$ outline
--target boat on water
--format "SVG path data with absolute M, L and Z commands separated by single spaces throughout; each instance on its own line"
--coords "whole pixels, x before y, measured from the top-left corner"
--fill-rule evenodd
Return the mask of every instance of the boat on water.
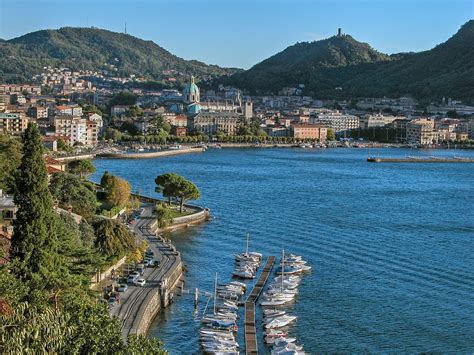
M 303 347 L 302 346 L 298 346 L 293 343 L 291 343 L 287 345 L 282 347 L 275 347 L 271 352 L 272 355 L 304 355 Z
M 276 288 L 270 288 L 263 294 L 266 295 L 270 295 L 268 296 L 277 295 L 283 292 L 285 294 L 291 295 L 295 295 L 298 293 L 298 289 L 296 288 L 278 288 L 274 287 Z
M 247 233 L 246 240 L 246 246 L 245 251 L 235 256 L 235 261 L 236 265 L 233 274 L 233 276 L 245 279 L 253 279 L 256 277 L 257 271 L 262 259 L 262 254 L 255 252 L 249 252 L 249 233 Z
M 265 339 L 264 338 L 266 344 L 274 345 L 281 344 L 281 340 L 283 340 L 288 343 L 292 343 L 296 341 L 296 338 L 286 337 L 270 337 L 266 336 Z
M 247 233 L 246 238 L 246 248 L 245 252 L 242 253 L 235 256 L 236 261 L 241 260 L 250 260 L 261 261 L 263 256 L 261 253 L 255 252 L 249 252 L 249 237 L 250 237 L 249 233 Z
M 274 347 L 283 347 L 288 345 L 289 344 L 296 342 L 296 338 L 288 337 L 277 337 L 279 338 L 274 338 L 269 341 L 271 341 L 270 344 L 273 344 Z M 302 348 L 301 346 L 301 348 L 300 351 Z
M 284 315 L 287 313 L 283 310 L 273 309 L 265 309 L 264 311 L 264 319 L 272 318 Z M 265 312 L 266 311 L 272 311 L 270 312 Z
M 264 326 L 266 327 L 264 328 L 280 328 L 284 327 L 293 322 L 298 318 L 295 316 L 283 315 L 285 316 L 278 317 L 272 320 Z

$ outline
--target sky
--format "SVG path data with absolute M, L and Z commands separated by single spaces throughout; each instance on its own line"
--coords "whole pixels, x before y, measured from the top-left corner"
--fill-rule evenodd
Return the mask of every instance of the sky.
M 388 54 L 402 52 L 427 50 L 451 37 L 463 24 L 474 17 L 474 0 L 228 0 L 0 0 L 0 39 L 10 39 L 41 29 L 55 29 L 66 26 L 79 27 L 93 26 L 123 33 L 126 23 L 128 33 L 140 38 L 153 41 L 174 54 L 186 59 L 196 59 L 206 63 L 229 67 L 249 68 L 255 64 L 297 42 L 320 40 L 336 34 L 338 28 L 360 41 L 369 43 L 373 48 Z

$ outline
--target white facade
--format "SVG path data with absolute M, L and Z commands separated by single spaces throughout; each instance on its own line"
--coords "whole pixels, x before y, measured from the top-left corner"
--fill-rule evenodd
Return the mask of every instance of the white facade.
M 69 138 L 70 145 L 74 145 L 76 143 L 80 143 L 86 145 L 88 144 L 87 121 L 81 117 L 68 115 L 55 116 L 54 122 L 55 130 L 56 134 L 65 136 Z
M 434 122 L 430 120 L 426 119 L 418 119 L 408 123 L 406 133 L 407 142 L 412 144 L 427 145 L 437 142 L 438 138 L 438 134 L 434 130 Z
M 346 114 L 341 113 L 338 111 L 333 111 L 319 114 L 315 116 L 311 116 L 309 122 L 311 124 L 317 124 L 325 126 L 332 129 L 337 133 L 359 128 L 360 126 L 359 118 L 357 116 Z

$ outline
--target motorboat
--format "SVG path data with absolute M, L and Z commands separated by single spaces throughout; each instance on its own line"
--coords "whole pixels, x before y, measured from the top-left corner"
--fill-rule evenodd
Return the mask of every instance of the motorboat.
M 275 283 L 276 282 L 280 282 L 280 284 L 282 280 L 285 282 L 298 283 L 301 281 L 301 277 L 297 275 L 285 275 L 283 276 L 281 275 L 274 278 Z
M 293 343 L 282 343 L 285 345 L 278 346 L 275 344 L 272 352 L 272 354 L 274 350 L 277 354 L 280 354 L 281 351 L 301 351 L 303 350 L 303 346 L 299 346 Z
M 278 344 L 285 344 L 292 343 L 296 341 L 296 338 L 278 337 L 265 337 L 265 341 L 267 344 L 271 344 L 277 346 L 282 346 Z M 284 343 L 281 342 L 283 341 Z
M 265 325 L 265 328 L 279 328 L 287 326 L 289 324 L 297 319 L 297 317 L 295 316 L 291 316 L 285 315 L 274 319 Z
M 270 299 L 268 300 L 262 300 L 260 303 L 261 306 L 266 307 L 271 307 L 282 306 L 291 301 L 292 300 L 288 300 L 278 299 L 279 300 L 274 299 Z
M 253 272 L 245 271 L 237 271 L 237 270 L 233 272 L 233 276 L 236 276 L 242 278 L 249 279 L 253 279 L 255 278 L 255 274 L 251 273 Z
M 288 335 L 287 333 L 283 331 L 278 329 L 274 329 L 270 328 L 265 330 L 265 336 L 268 337 L 287 337 Z
M 287 294 L 296 294 L 298 293 L 298 289 L 296 288 L 293 289 L 281 288 L 280 289 L 276 287 L 274 288 L 270 288 L 263 294 L 269 295 L 269 296 L 278 294 L 282 293 Z
M 272 309 L 271 312 L 265 313 L 266 310 L 264 310 L 264 319 L 277 317 L 280 316 L 285 315 L 286 313 L 285 311 L 281 310 Z

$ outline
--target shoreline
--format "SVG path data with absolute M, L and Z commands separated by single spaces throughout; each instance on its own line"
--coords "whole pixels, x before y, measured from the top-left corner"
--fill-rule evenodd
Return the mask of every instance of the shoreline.
M 474 150 L 474 146 L 457 146 L 453 148 L 449 146 L 423 147 L 417 147 L 412 145 L 397 143 L 369 143 L 353 145 L 345 145 L 339 142 L 335 144 L 327 146 L 312 146 L 311 143 L 304 144 L 286 143 L 267 143 L 263 144 L 249 143 L 214 143 L 198 147 L 184 144 L 182 149 L 163 150 L 148 152 L 133 152 L 136 150 L 130 147 L 126 150 L 118 150 L 117 152 L 91 153 L 87 153 L 70 156 L 59 156 L 53 158 L 59 161 L 68 162 L 74 160 L 89 160 L 105 158 L 106 159 L 147 159 L 165 157 L 185 154 L 200 153 L 204 152 L 208 149 L 239 149 L 260 148 L 264 149 L 275 148 L 281 148 L 308 149 L 312 150 L 344 148 L 349 149 L 375 149 L 392 148 L 428 151 L 445 150 Z M 151 149 L 159 149 L 155 147 Z M 133 153 L 126 153 L 131 151 Z
M 205 152 L 205 148 L 199 147 L 197 148 L 188 148 L 172 150 L 167 150 L 148 152 L 126 153 L 100 153 L 95 155 L 95 158 L 101 158 L 124 159 L 142 159 L 164 157 L 192 153 L 196 153 Z
M 158 269 L 148 269 L 145 273 L 148 284 L 144 287 L 134 287 L 124 294 L 123 300 L 119 307 L 111 310 L 111 314 L 117 317 L 121 323 L 122 337 L 126 340 L 129 334 L 147 335 L 151 324 L 161 310 L 166 308 L 173 300 L 177 289 L 182 288 L 184 284 L 184 277 L 185 267 L 180 254 L 172 243 L 163 239 L 159 234 L 164 232 L 187 228 L 204 222 L 209 219 L 210 213 L 209 209 L 193 205 L 184 205 L 188 208 L 194 210 L 192 214 L 174 219 L 173 224 L 165 228 L 158 228 L 156 220 L 153 216 L 153 205 L 147 205 L 142 214 L 135 225 L 133 225 L 133 230 L 137 238 L 147 241 L 149 246 L 155 253 L 155 257 L 161 262 Z M 140 195 L 136 195 L 142 203 L 153 204 L 163 201 L 157 199 Z

